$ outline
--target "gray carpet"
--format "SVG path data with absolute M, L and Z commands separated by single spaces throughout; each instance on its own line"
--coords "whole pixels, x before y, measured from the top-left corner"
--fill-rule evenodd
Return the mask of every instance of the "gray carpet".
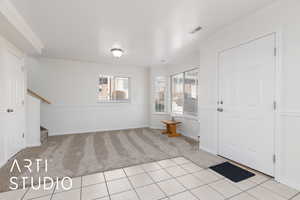
M 0 169 L 0 192 L 9 191 L 9 178 L 12 176 L 20 177 L 25 176 L 32 177 L 35 183 L 39 176 L 62 177 L 66 176 L 75 177 L 138 164 L 161 160 L 174 157 L 183 156 L 191 160 L 203 168 L 207 168 L 212 165 L 218 164 L 225 161 L 221 158 L 210 154 L 203 151 L 199 151 L 197 142 L 185 137 L 171 138 L 161 134 L 159 130 L 146 129 L 138 129 L 92 133 L 68 135 L 64 136 L 56 136 L 50 137 L 48 143 L 40 147 L 28 148 L 20 152 L 9 162 L 5 166 Z M 21 164 L 23 159 L 29 159 L 34 160 L 39 158 L 48 160 L 48 171 L 46 174 L 43 169 L 39 174 L 34 169 L 31 174 L 23 168 L 20 174 L 16 169 L 13 173 L 9 173 L 13 159 L 17 159 Z

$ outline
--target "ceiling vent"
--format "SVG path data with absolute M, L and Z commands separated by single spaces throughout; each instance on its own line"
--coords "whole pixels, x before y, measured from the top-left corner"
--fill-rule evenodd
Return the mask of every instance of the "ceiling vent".
M 200 31 L 201 29 L 202 31 L 202 27 L 200 26 L 198 26 L 198 27 L 191 31 L 190 34 L 194 34 Z

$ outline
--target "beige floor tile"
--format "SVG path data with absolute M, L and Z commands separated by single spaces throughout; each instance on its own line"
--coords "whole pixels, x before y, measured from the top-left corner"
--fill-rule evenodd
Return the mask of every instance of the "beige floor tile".
M 108 171 L 104 172 L 104 175 L 106 179 L 106 181 L 109 181 L 122 178 L 126 177 L 126 175 L 123 169 L 118 169 L 116 170 Z
M 138 200 L 138 198 L 135 192 L 136 191 L 130 190 L 132 191 L 129 191 L 117 194 L 111 196 L 111 200 Z
M 132 189 L 132 188 L 128 179 L 126 178 L 122 178 L 124 179 L 120 179 L 107 182 L 108 189 L 110 194 L 120 193 L 121 192 L 127 191 Z
M 52 200 L 51 196 L 52 198 L 52 195 L 48 195 L 50 196 L 46 196 L 38 198 L 32 199 L 33 200 Z
M 238 188 L 229 182 L 230 181 L 224 180 L 220 180 L 220 181 L 213 183 L 210 184 L 210 186 L 227 198 L 231 197 L 238 194 L 239 193 L 243 192 Z
M 190 173 L 192 173 L 203 170 L 202 168 L 197 165 L 193 163 L 191 163 L 187 164 L 181 165 L 181 167 Z
M 0 194 L 0 200 L 19 200 L 23 197 L 25 193 L 28 189 L 24 189 L 26 190 L 17 190 L 1 193 Z
M 233 182 L 229 180 L 228 181 L 240 189 L 244 191 L 254 187 L 257 186 L 257 183 L 253 182 L 248 179 L 246 179 L 246 180 L 238 182 L 238 183 Z
M 162 169 L 163 170 L 158 170 L 150 172 L 147 173 L 152 177 L 152 179 L 156 182 L 157 182 L 165 180 L 172 178 L 173 177 L 169 175 L 166 171 Z
M 204 183 L 194 176 L 190 174 L 183 176 L 177 178 L 177 179 L 185 188 L 190 189 L 191 189 L 204 185 Z
M 129 177 L 129 179 L 133 186 L 135 188 L 143 186 L 152 184 L 153 182 L 153 181 L 148 174 L 144 173 L 143 174 L 139 174 L 134 176 Z
M 103 197 L 105 198 L 96 199 L 99 200 L 110 200 L 110 198 L 108 197 Z
M 277 182 L 273 180 L 271 180 L 262 184 L 262 186 L 276 193 L 285 198 L 289 199 L 294 196 L 298 193 L 298 191 L 287 186 Z
M 105 183 L 100 183 L 102 184 L 99 184 L 88 186 L 82 188 L 82 199 L 80 200 L 91 200 L 99 198 L 104 198 L 102 197 L 108 196 L 108 192 Z
M 172 179 L 170 180 L 169 180 L 161 182 L 158 183 L 159 187 L 163 190 L 163 192 L 169 196 L 172 195 L 179 193 L 180 193 L 186 190 L 176 179 Z
M 259 173 L 258 173 L 253 177 L 249 178 L 249 180 L 254 182 L 258 184 L 260 184 L 270 179 L 271 179 L 271 178 L 263 174 Z
M 80 189 L 73 189 L 75 190 L 65 191 L 67 192 L 62 192 L 54 194 L 51 200 L 80 200 Z
M 172 159 L 172 162 L 173 160 L 176 164 L 180 165 L 185 164 L 187 164 L 191 162 L 183 157 L 179 157 L 177 158 Z
M 66 178 L 66 180 L 62 182 L 63 181 L 59 181 L 57 185 L 56 186 L 55 193 L 62 192 L 70 190 L 77 189 L 81 187 L 81 177 L 76 177 L 78 178 L 73 178 L 72 181 L 72 186 L 71 183 L 68 178 L 67 180 Z M 71 189 L 68 189 L 69 188 Z
M 135 191 L 137 192 L 139 197 L 140 197 L 140 200 L 156 200 L 161 199 L 166 196 L 165 195 L 156 184 L 151 185 L 147 186 L 140 188 L 139 188 Z
M 214 182 L 220 180 L 221 178 L 208 170 L 204 170 L 200 171 L 192 174 L 201 180 L 202 182 L 206 184 Z
M 225 177 L 218 173 L 210 169 L 208 169 L 206 170 L 212 173 L 221 179 L 225 179 Z
M 182 193 L 181 193 L 170 197 L 170 200 L 197 200 L 197 199 L 191 192 L 187 191 Z
M 211 188 L 212 187 L 206 186 L 202 186 L 204 187 L 200 187 L 196 189 L 191 190 L 192 193 L 197 197 L 202 200 L 202 199 L 205 200 L 224 200 L 225 198 L 220 194 L 216 191 Z
M 242 194 L 236 196 L 230 199 L 231 200 L 256 200 L 254 197 L 246 193 L 242 193 Z
M 294 200 L 300 200 L 300 194 L 298 195 L 291 199 Z
M 162 168 L 158 163 L 154 162 L 152 163 L 143 164 L 142 166 L 145 171 L 148 172 L 154 171 L 162 169 Z
M 188 172 L 182 168 L 178 166 L 173 166 L 165 169 L 168 173 L 174 177 L 182 176 L 187 174 Z
M 255 197 L 256 199 L 261 200 L 282 200 L 286 199 L 282 197 L 267 189 L 261 186 L 259 186 L 255 188 L 248 191 L 246 192 L 248 193 Z
M 137 165 L 139 166 L 134 166 L 126 168 L 124 168 L 124 170 L 127 176 L 131 176 L 143 173 L 145 172 L 142 166 L 143 165 Z
M 82 177 L 82 185 L 85 186 L 90 185 L 97 184 L 105 182 L 104 176 L 103 173 L 96 173 L 98 174 L 93 174 L 85 176 Z
M 43 186 L 42 184 L 38 190 L 34 190 L 31 186 L 31 189 L 30 187 L 24 198 L 24 200 L 33 199 L 31 198 L 36 198 L 44 196 L 48 196 L 52 194 L 54 190 L 55 186 L 56 188 L 55 184 L 51 185 L 52 184 L 46 184 L 46 185 L 44 188 L 44 184 Z M 45 188 L 46 187 L 46 190 Z M 49 189 L 50 188 L 52 189 Z
M 166 159 L 168 160 L 164 160 L 157 162 L 162 168 L 166 168 L 178 165 L 176 163 L 170 159 Z

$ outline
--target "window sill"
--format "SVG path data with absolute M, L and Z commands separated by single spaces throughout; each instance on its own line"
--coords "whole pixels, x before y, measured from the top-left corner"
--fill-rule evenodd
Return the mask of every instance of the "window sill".
M 169 113 L 165 112 L 160 112 L 162 113 L 156 112 L 151 113 L 154 115 L 169 115 Z
M 199 121 L 199 120 L 198 116 L 189 115 L 185 114 L 181 114 L 171 113 L 171 115 L 170 113 L 171 117 L 180 118 L 189 119 Z
M 99 101 L 96 103 L 101 104 L 129 104 L 132 102 L 130 101 Z

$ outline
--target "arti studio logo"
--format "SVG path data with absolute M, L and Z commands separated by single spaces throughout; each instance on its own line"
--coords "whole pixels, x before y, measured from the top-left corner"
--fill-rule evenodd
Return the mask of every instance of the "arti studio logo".
M 28 187 L 28 181 L 30 187 L 35 190 L 38 190 L 42 188 L 45 190 L 51 190 L 55 185 L 57 189 L 70 190 L 72 187 L 72 179 L 69 177 L 63 177 L 60 182 L 58 178 L 53 178 L 45 176 L 41 177 L 42 176 L 38 176 L 38 180 L 35 179 L 31 176 L 26 176 L 18 177 L 12 176 L 10 179 L 10 189 L 12 190 L 21 189 L 25 189 L 27 184 Z M 38 159 L 32 160 L 28 159 L 24 159 L 22 162 L 23 165 L 21 166 L 19 161 L 15 159 L 12 164 L 11 168 L 10 169 L 10 173 L 12 173 L 16 170 L 21 174 L 25 172 L 30 175 L 34 173 L 37 174 L 42 170 L 47 174 L 48 170 L 48 160 Z M 44 165 L 43 169 L 40 167 Z

